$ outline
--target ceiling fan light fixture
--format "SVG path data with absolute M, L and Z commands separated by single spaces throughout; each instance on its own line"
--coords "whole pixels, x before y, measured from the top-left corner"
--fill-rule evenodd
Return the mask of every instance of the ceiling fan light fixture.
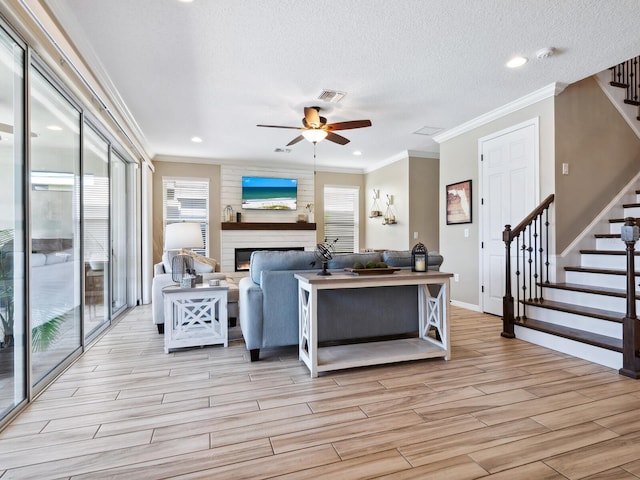
M 302 132 L 302 136 L 310 142 L 313 143 L 317 143 L 321 141 L 326 138 L 329 133 L 322 129 L 309 129 Z

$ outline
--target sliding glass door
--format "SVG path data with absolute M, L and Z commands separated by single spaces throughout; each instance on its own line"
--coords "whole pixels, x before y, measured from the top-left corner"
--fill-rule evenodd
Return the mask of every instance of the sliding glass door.
M 112 182 L 112 253 L 111 257 L 113 278 L 112 283 L 112 310 L 113 314 L 127 306 L 128 271 L 128 227 L 129 217 L 128 213 L 127 176 L 127 163 L 117 155 L 112 154 L 111 164 Z
M 31 347 L 31 383 L 35 386 L 80 348 L 81 291 L 80 232 L 80 111 L 33 65 L 30 70 L 31 76 L 31 201 L 30 210 L 31 232 L 30 291 Z
M 83 132 L 82 212 L 83 246 L 84 298 L 84 338 L 89 340 L 109 323 L 110 316 L 109 301 L 110 241 L 110 193 L 109 170 L 109 145 L 95 130 L 86 123 Z
M 24 72 L 25 50 L 0 27 L 0 123 L 0 215 L 0 420 L 26 399 L 26 347 L 25 278 L 24 186 Z
M 110 324 L 111 319 L 136 301 L 137 272 L 139 255 L 136 222 L 139 208 L 135 165 L 108 130 L 100 127 L 100 120 L 83 111 L 80 102 L 50 71 L 36 53 L 29 50 L 0 18 L 0 428 L 4 427 L 21 408 L 44 388 L 81 353 L 82 349 Z

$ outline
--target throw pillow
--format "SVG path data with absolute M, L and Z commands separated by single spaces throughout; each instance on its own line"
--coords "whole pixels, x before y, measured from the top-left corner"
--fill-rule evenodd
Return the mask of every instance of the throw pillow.
M 189 256 L 193 258 L 194 262 L 194 267 L 197 273 L 209 273 L 214 271 L 218 263 L 217 260 L 200 255 L 190 250 L 185 249 L 181 249 L 180 254 Z

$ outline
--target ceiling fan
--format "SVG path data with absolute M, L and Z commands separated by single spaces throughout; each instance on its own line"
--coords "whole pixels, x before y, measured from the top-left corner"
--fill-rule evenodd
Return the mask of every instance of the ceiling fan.
M 287 146 L 293 145 L 306 138 L 309 141 L 315 144 L 320 141 L 326 138 L 328 140 L 341 145 L 348 144 L 350 140 L 333 132 L 335 131 L 368 127 L 372 125 L 371 120 L 360 120 L 340 122 L 327 124 L 327 119 L 319 114 L 321 108 L 317 106 L 304 107 L 304 116 L 302 120 L 303 127 L 297 127 L 270 125 L 257 125 L 258 127 L 281 128 L 301 130 L 301 134 L 289 142 Z

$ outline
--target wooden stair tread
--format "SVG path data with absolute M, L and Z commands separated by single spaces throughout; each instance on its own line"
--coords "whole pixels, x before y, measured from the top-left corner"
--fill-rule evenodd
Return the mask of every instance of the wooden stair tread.
M 616 218 L 612 219 L 609 219 L 609 223 L 624 223 L 626 220 L 623 218 Z M 636 222 L 636 223 L 640 222 L 640 218 L 635 218 Z
M 622 319 L 625 315 L 624 313 L 594 308 L 554 301 L 546 300 L 542 302 L 536 301 L 522 301 L 525 305 L 565 312 L 599 319 L 612 322 L 621 323 Z
M 604 274 L 615 275 L 622 275 L 626 276 L 626 271 L 624 270 L 604 269 L 600 268 L 586 267 L 582 267 L 568 266 L 563 268 L 566 271 L 570 271 L 590 273 Z M 640 276 L 640 271 L 636 271 L 636 275 Z
M 611 81 L 610 84 L 612 86 L 621 88 L 625 88 L 625 89 L 629 87 L 629 84 L 621 82 L 619 82 Z
M 538 285 L 544 288 L 550 288 L 571 291 L 601 295 L 624 298 L 626 298 L 626 290 L 614 288 L 598 286 L 596 287 L 587 285 L 570 283 L 547 283 Z M 636 296 L 638 300 L 640 297 Z
M 621 238 L 621 234 L 614 234 L 608 233 L 610 234 L 595 234 L 594 237 L 597 238 Z
M 606 250 L 588 249 L 584 249 L 580 250 L 580 254 L 585 254 L 608 255 L 626 255 L 625 244 L 621 241 L 620 243 L 622 250 Z M 640 251 L 635 251 L 633 255 L 640 255 Z
M 622 340 L 615 338 L 584 331 L 577 329 L 556 325 L 533 319 L 527 319 L 525 320 L 517 320 L 513 323 L 517 325 L 546 333 L 551 334 L 572 340 L 617 352 L 622 353 Z
M 624 103 L 627 104 L 635 106 L 640 106 L 640 101 L 628 99 L 624 99 Z
M 640 203 L 630 203 L 626 204 L 623 204 L 623 208 L 629 208 L 640 207 Z

